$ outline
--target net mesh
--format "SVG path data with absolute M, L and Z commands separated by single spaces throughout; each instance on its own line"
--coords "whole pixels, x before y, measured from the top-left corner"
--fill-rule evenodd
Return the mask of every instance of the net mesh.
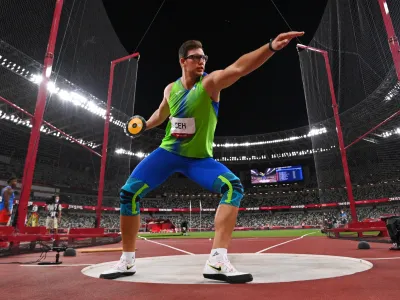
M 64 1 L 54 56 L 53 69 L 48 86 L 48 96 L 43 119 L 68 135 L 64 135 L 43 123 L 30 201 L 48 203 L 53 193 L 59 193 L 61 203 L 74 206 L 63 214 L 59 228 L 81 227 L 94 227 L 94 213 L 89 216 L 78 211 L 84 206 L 96 206 L 98 199 L 98 189 L 101 159 L 97 153 L 101 154 L 103 143 L 106 107 L 111 61 L 128 55 L 115 34 L 101 1 L 74 1 Z M 0 31 L 0 96 L 12 103 L 0 101 L 0 173 L 1 187 L 5 185 L 5 180 L 12 176 L 23 177 L 26 154 L 32 124 L 29 116 L 11 105 L 15 105 L 34 115 L 39 85 L 42 79 L 43 61 L 47 46 L 56 0 L 47 0 L 36 2 L 21 0 L 4 0 L 0 9 L 0 17 L 2 24 Z M 119 190 L 131 171 L 130 156 L 117 154 L 116 149 L 131 149 L 132 139 L 126 136 L 123 129 L 128 119 L 132 116 L 136 85 L 138 59 L 133 58 L 117 64 L 114 71 L 111 116 L 109 127 L 103 206 L 117 207 Z M 45 225 L 46 214 L 40 206 L 40 225 Z M 106 217 L 101 223 L 102 227 L 110 227 Z M 27 217 L 29 218 L 32 207 L 31 202 Z
M 356 1 L 332 1 L 327 2 L 327 7 L 314 37 L 308 46 L 326 51 L 330 64 L 334 91 L 336 96 L 343 135 L 344 144 L 347 148 L 347 158 L 351 181 L 354 186 L 394 180 L 398 178 L 400 173 L 399 138 L 400 115 L 396 115 L 400 109 L 400 90 L 393 59 L 388 43 L 388 37 L 382 15 L 377 0 Z M 326 134 L 312 137 L 313 149 L 325 149 L 325 152 L 314 152 L 314 158 L 320 202 L 341 202 L 348 201 L 335 121 L 333 113 L 327 66 L 323 54 L 313 51 L 299 49 L 299 56 L 310 127 L 326 128 Z M 395 1 L 387 1 L 393 16 L 392 20 L 398 33 L 400 23 L 400 4 Z M 394 196 L 383 190 L 374 195 L 378 198 Z M 350 144 L 375 127 L 377 128 L 352 145 Z M 356 192 L 353 197 L 357 200 L 364 200 Z M 380 126 L 379 124 L 392 116 L 391 120 Z

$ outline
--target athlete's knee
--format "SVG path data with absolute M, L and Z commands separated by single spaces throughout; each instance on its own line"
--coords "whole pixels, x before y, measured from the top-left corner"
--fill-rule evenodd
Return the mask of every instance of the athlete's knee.
M 148 193 L 150 189 L 148 185 L 142 181 L 134 178 L 129 178 L 124 186 L 120 189 L 120 214 L 124 216 L 135 216 L 140 214 L 140 200 Z
M 215 180 L 214 185 L 214 190 L 222 194 L 223 194 L 220 204 L 226 204 L 234 206 L 239 208 L 244 193 L 244 189 L 239 178 L 232 173 L 230 171 L 229 173 L 225 173 L 221 175 Z

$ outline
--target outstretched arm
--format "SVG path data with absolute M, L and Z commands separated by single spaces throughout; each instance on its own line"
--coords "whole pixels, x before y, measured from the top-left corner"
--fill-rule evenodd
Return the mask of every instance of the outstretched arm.
M 223 70 L 219 70 L 211 73 L 208 80 L 212 94 L 219 93 L 221 90 L 230 86 L 244 76 L 254 71 L 266 62 L 274 53 L 270 48 L 269 43 L 240 57 L 237 61 Z M 283 33 L 279 35 L 273 40 L 271 45 L 274 50 L 278 51 L 288 45 L 293 38 L 304 35 L 304 32 L 291 31 L 293 32 Z
M 167 119 L 170 114 L 170 112 L 168 102 L 169 95 L 172 87 L 172 84 L 170 84 L 165 88 L 164 92 L 164 96 L 162 101 L 159 107 L 146 122 L 146 130 L 147 130 L 151 129 L 160 125 Z

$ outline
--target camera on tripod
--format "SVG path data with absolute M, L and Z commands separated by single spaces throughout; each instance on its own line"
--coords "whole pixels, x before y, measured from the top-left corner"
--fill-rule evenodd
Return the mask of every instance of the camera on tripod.
M 65 246 L 58 246 L 56 247 L 52 247 L 52 250 L 58 252 L 58 253 L 64 251 L 66 251 L 67 247 Z
M 63 252 L 67 250 L 67 247 L 65 246 L 56 246 L 51 248 L 52 251 L 56 251 L 57 252 L 56 257 L 56 261 L 54 262 L 39 262 L 38 265 L 55 265 L 62 264 L 61 260 L 60 262 L 59 260 L 60 252 Z

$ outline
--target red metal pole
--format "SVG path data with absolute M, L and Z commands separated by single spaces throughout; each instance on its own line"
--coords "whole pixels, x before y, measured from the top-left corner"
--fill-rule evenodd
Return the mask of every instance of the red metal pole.
M 100 228 L 101 218 L 101 210 L 103 197 L 104 187 L 104 182 L 105 172 L 107 153 L 108 142 L 109 128 L 109 117 L 111 105 L 112 96 L 112 92 L 114 73 L 115 64 L 113 62 L 111 63 L 110 72 L 109 85 L 108 89 L 107 102 L 106 115 L 104 128 L 104 132 L 102 149 L 102 153 L 100 171 L 98 191 L 98 201 L 96 211 L 96 228 Z
M 342 162 L 344 174 L 348 197 L 350 203 L 350 207 L 352 219 L 352 223 L 356 223 L 358 220 L 356 211 L 354 198 L 352 189 L 351 180 L 349 172 L 346 151 L 344 144 L 343 137 L 340 120 L 336 98 L 334 89 L 333 82 L 329 60 L 328 54 L 325 50 L 323 54 L 325 60 L 331 96 L 336 126 L 338 139 Z
M 1 101 L 12 107 L 21 112 L 27 115 L 31 118 L 35 117 L 34 116 L 28 112 L 18 106 L 6 99 L 0 96 L 0 101 Z
M 70 139 L 76 143 L 80 145 L 92 153 L 100 157 L 101 157 L 101 155 L 92 149 L 85 145 L 81 143 L 77 140 L 63 131 L 59 129 L 50 123 L 44 120 L 42 120 L 42 122 L 54 130 L 65 136 Z M 25 114 L 31 118 L 34 118 L 34 116 L 28 112 L 18 106 L 6 99 L 0 96 L 0 101 L 1 101 L 9 105 L 19 111 Z
M 123 61 L 133 58 L 139 58 L 139 56 L 140 56 L 138 52 L 134 53 L 130 55 L 123 57 L 120 58 L 113 61 L 111 62 L 115 65 Z
M 359 137 L 351 143 L 345 147 L 346 150 L 351 146 L 353 145 L 365 137 L 365 136 L 374 131 L 378 128 L 382 126 L 391 120 L 398 115 L 400 115 L 400 110 L 399 110 L 383 121 Z
M 101 155 L 92 149 L 85 145 L 81 143 L 77 140 L 63 131 L 54 126 L 50 123 L 46 122 L 48 121 L 43 120 L 44 125 L 45 124 L 54 130 L 65 136 L 70 139 L 74 142 L 81 146 L 90 152 L 100 157 L 101 157 Z
M 400 48 L 398 39 L 396 35 L 390 15 L 388 6 L 386 0 L 377 0 L 379 4 L 386 29 L 388 37 L 388 41 L 390 49 L 391 50 L 394 63 L 394 64 L 399 82 L 400 80 Z
M 105 170 L 107 158 L 107 153 L 109 130 L 109 123 L 111 106 L 114 75 L 114 71 L 116 64 L 129 59 L 134 58 L 139 58 L 139 53 L 133 53 L 133 54 L 117 59 L 111 62 L 109 83 L 107 99 L 106 118 L 105 120 L 104 131 L 102 150 L 101 159 L 100 174 L 99 178 L 98 195 L 98 201 L 96 209 L 96 228 L 100 228 L 101 218 L 101 210 L 103 198 Z
M 43 118 L 47 96 L 47 84 L 50 78 L 53 63 L 55 46 L 57 37 L 60 19 L 64 0 L 56 0 L 56 4 L 53 17 L 47 50 L 45 56 L 42 76 L 44 76 L 40 84 L 37 99 L 35 111 L 32 121 L 32 125 L 33 125 L 30 137 L 24 169 L 24 173 L 22 183 L 21 195 L 18 208 L 17 230 L 22 233 L 25 227 L 24 225 L 27 212 L 27 206 L 31 190 L 37 154 L 38 146 L 40 138 L 40 130 Z
M 316 52 L 323 54 L 327 53 L 326 52 L 326 51 L 316 48 L 315 48 L 308 46 L 300 44 L 297 44 L 296 47 L 299 48 L 308 50 Z

